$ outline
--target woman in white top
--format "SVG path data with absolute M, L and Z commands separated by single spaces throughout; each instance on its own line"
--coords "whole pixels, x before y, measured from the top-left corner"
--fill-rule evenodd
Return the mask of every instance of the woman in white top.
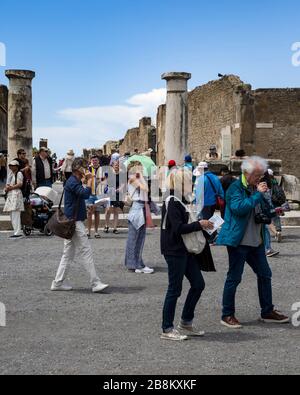
M 143 176 L 143 165 L 139 162 L 133 162 L 128 167 L 129 180 L 128 185 L 128 193 L 131 198 L 133 203 L 128 216 L 128 223 L 129 229 L 126 250 L 125 265 L 127 269 L 138 274 L 152 274 L 154 270 L 145 266 L 142 256 L 146 237 L 146 219 L 145 208 L 148 201 L 148 197 L 149 189 L 146 181 Z
M 14 234 L 10 239 L 18 239 L 22 237 L 21 212 L 24 211 L 24 204 L 22 191 L 23 181 L 23 176 L 19 169 L 19 163 L 14 160 L 9 165 L 10 171 L 7 180 L 7 184 L 5 190 L 7 197 L 3 212 L 10 213 L 12 225 L 14 230 Z
M 72 174 L 72 166 L 75 160 L 75 154 L 73 150 L 69 150 L 67 153 L 67 155 L 61 168 L 61 172 L 63 173 L 64 180 L 66 181 L 69 179 Z

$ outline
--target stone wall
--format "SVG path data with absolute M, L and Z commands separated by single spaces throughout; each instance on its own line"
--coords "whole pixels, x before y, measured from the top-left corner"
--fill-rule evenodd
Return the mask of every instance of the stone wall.
M 7 130 L 8 124 L 7 126 L 8 118 L 7 120 L 8 99 L 8 89 L 5 85 L 0 85 L 0 151 L 7 151 Z
M 165 146 L 166 116 L 166 105 L 162 105 L 158 108 L 157 117 L 157 126 L 156 124 L 157 132 L 157 164 L 160 165 L 165 165 L 164 161 L 165 155 Z
M 156 130 L 152 123 L 151 118 L 146 117 L 141 119 L 139 123 L 139 127 L 128 130 L 122 143 L 119 148 L 121 155 L 122 155 L 128 152 L 133 153 L 136 148 L 141 152 L 144 152 L 151 148 L 156 152 Z
M 283 160 L 283 173 L 294 175 L 300 178 L 300 154 L 299 150 L 300 142 L 300 89 L 259 89 L 254 92 L 255 102 L 255 117 L 256 121 L 255 142 L 256 153 L 267 158 L 278 158 Z
M 189 98 L 188 102 L 189 108 L 189 145 L 190 153 L 197 162 L 204 160 L 209 151 L 209 147 L 214 144 L 218 146 L 218 153 L 222 156 L 222 130 L 227 127 L 231 129 L 232 138 L 231 145 L 232 143 L 231 152 L 233 153 L 241 147 L 241 104 L 250 87 L 242 82 L 239 77 L 230 75 L 197 88 L 189 93 Z
M 103 147 L 103 151 L 104 155 L 108 155 L 109 156 L 114 152 L 119 149 L 119 141 L 108 141 Z

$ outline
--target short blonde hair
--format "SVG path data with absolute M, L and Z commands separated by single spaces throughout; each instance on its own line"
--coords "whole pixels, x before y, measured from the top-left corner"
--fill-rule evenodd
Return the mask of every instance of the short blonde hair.
M 185 195 L 188 193 L 192 192 L 192 172 L 184 168 L 180 168 L 175 170 L 171 172 L 167 179 L 167 188 L 171 191 L 175 191 L 175 193 L 177 193 Z M 189 190 L 186 190 L 188 186 Z
M 138 161 L 134 161 L 130 163 L 129 163 L 128 167 L 127 171 L 128 169 L 128 173 L 133 169 L 136 167 L 143 167 L 142 163 Z

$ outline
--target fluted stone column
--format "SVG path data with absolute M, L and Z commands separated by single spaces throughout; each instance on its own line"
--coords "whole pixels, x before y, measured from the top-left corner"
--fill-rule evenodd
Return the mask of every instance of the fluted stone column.
M 161 78 L 167 81 L 167 92 L 166 115 L 165 153 L 165 165 L 171 160 L 175 160 L 179 166 L 184 163 L 184 155 L 188 154 L 188 82 L 191 78 L 191 74 L 185 73 L 171 72 L 173 73 L 164 73 Z
M 32 160 L 32 81 L 35 76 L 35 73 L 31 71 L 21 70 L 7 70 L 5 74 L 9 80 L 8 113 L 8 151 L 9 161 L 15 158 L 18 150 L 22 148 L 27 152 L 27 156 L 30 161 Z

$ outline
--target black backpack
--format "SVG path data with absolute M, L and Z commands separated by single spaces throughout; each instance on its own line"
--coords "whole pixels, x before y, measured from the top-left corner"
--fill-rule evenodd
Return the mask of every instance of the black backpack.
M 280 185 L 276 183 L 272 187 L 272 202 L 275 207 L 280 207 L 284 204 L 285 204 L 287 200 L 286 195 L 283 189 Z

